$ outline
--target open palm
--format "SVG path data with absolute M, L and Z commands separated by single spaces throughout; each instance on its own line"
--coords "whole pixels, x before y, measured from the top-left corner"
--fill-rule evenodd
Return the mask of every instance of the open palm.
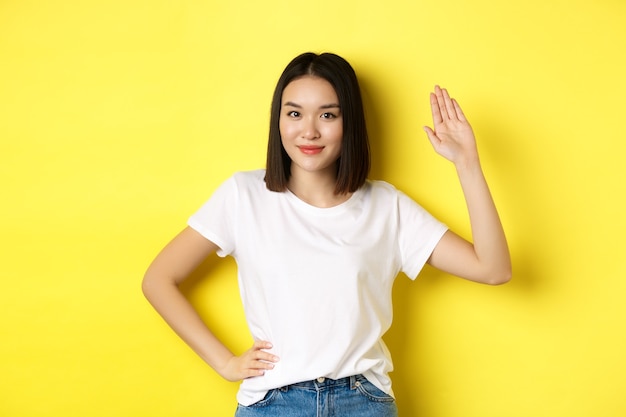
M 450 97 L 446 89 L 436 86 L 434 92 L 430 94 L 430 99 L 434 128 L 424 127 L 430 141 L 436 152 L 456 165 L 461 164 L 466 164 L 473 160 L 478 158 L 477 153 L 475 139 L 472 129 L 456 100 Z

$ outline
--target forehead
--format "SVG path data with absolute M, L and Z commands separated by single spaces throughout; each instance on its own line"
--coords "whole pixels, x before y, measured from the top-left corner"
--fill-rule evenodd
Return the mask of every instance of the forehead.
M 282 100 L 283 104 L 288 101 L 299 103 L 300 102 L 305 103 L 310 102 L 323 101 L 325 105 L 331 102 L 337 103 L 338 101 L 337 95 L 331 84 L 326 80 L 320 77 L 307 75 L 293 80 L 283 89 Z

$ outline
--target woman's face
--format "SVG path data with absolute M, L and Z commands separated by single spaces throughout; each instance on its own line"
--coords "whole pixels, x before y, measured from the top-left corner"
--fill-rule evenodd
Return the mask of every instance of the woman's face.
M 279 124 L 280 133 L 283 146 L 292 161 L 291 174 L 296 176 L 300 172 L 311 172 L 336 175 L 335 164 L 340 155 L 341 145 L 343 134 L 343 123 L 342 114 L 336 92 L 329 82 L 321 78 L 313 76 L 304 76 L 289 83 L 283 91 Z

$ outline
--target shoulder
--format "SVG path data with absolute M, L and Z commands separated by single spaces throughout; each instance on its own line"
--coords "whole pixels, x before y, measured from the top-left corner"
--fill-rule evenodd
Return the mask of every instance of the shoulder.
M 393 185 L 385 181 L 379 180 L 367 180 L 363 188 L 367 192 L 373 196 L 379 197 L 396 198 L 400 195 L 404 194 Z
M 414 199 L 401 190 L 397 188 L 392 184 L 388 182 L 380 180 L 367 180 L 366 187 L 370 190 L 366 192 L 371 196 L 372 201 L 381 204 L 393 206 L 401 210 L 412 209 L 417 208 L 422 210 L 422 206 Z
M 264 181 L 264 170 L 256 170 L 252 171 L 244 171 L 236 172 L 225 179 L 221 183 L 214 191 L 210 199 L 219 198 L 237 198 L 243 194 L 249 194 L 251 190 L 260 189 L 261 187 L 265 188 Z
M 230 182 L 234 192 L 241 198 L 248 198 L 256 200 L 257 202 L 264 201 L 268 199 L 274 199 L 284 194 L 282 193 L 270 191 L 267 187 L 265 180 L 266 169 L 257 169 L 255 170 L 235 172 L 228 181 Z
M 241 171 L 237 172 L 232 175 L 232 179 L 236 182 L 241 183 L 247 183 L 256 184 L 260 182 L 264 184 L 265 173 L 265 169 L 256 169 L 258 170 Z
M 240 171 L 233 174 L 227 181 L 232 183 L 239 190 L 252 190 L 265 189 L 265 169 L 258 169 L 256 170 L 244 171 Z
M 396 187 L 393 185 L 385 181 L 381 180 L 374 180 L 368 179 L 366 182 L 366 186 L 368 186 L 372 188 L 373 189 L 378 189 L 390 191 L 397 191 Z

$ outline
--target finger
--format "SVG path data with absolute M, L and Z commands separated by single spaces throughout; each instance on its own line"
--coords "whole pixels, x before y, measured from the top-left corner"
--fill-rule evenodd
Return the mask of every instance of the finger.
M 279 360 L 278 356 L 265 351 L 264 349 L 270 349 L 274 346 L 270 342 L 266 341 L 255 341 L 252 347 L 249 351 L 254 358 L 258 359 L 272 362 L 276 362 Z
M 456 100 L 454 99 L 452 99 L 452 100 L 457 116 L 460 121 L 466 122 L 467 120 L 460 106 Z
M 259 369 L 249 369 L 242 371 L 242 377 L 241 379 L 253 378 L 254 377 L 261 376 L 265 375 L 265 370 Z
M 270 342 L 261 340 L 258 340 L 254 342 L 252 347 L 251 350 L 271 349 L 273 346 Z
M 243 378 L 258 376 L 264 375 L 266 371 L 274 369 L 275 365 L 273 363 L 262 360 L 255 359 L 255 358 L 250 357 L 248 358 L 241 358 L 243 359 L 240 370 L 240 375 L 243 375 Z
M 446 110 L 447 116 L 451 119 L 456 118 L 456 114 L 454 106 L 452 102 L 452 100 L 447 90 L 444 88 L 445 89 L 441 89 L 442 93 L 443 100 Z
M 278 362 L 279 360 L 278 356 L 272 354 L 268 352 L 262 351 L 255 351 L 253 355 L 253 358 L 259 361 L 272 362 Z
M 434 93 L 430 93 L 430 100 L 432 116 L 434 125 L 436 125 L 442 123 L 443 119 L 440 109 L 437 97 Z
M 274 368 L 276 366 L 272 363 L 263 361 L 260 361 L 256 360 L 258 361 L 253 361 L 249 363 L 248 369 L 263 370 L 270 370 Z
M 433 130 L 429 127 L 428 126 L 424 126 L 423 128 L 426 133 L 429 140 L 432 146 L 435 148 L 438 146 L 440 141 Z
M 435 86 L 435 93 L 437 104 L 442 118 L 442 122 L 444 120 L 449 119 L 448 111 L 445 102 L 445 98 L 443 93 L 443 89 L 441 89 L 439 85 Z

